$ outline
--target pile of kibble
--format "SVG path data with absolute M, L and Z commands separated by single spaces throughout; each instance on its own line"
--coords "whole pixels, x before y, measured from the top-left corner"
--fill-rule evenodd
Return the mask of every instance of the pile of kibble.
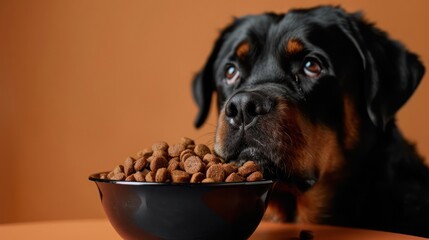
M 256 164 L 252 161 L 248 161 L 239 167 L 234 163 L 225 163 L 223 159 L 213 154 L 209 147 L 203 144 L 195 144 L 194 140 L 183 136 L 177 144 L 171 145 L 163 141 L 154 143 L 150 148 L 146 148 L 139 152 L 136 157 L 128 157 L 123 164 L 115 167 L 113 171 L 106 173 L 101 173 L 99 177 L 102 179 L 147 182 L 157 182 L 162 183 L 166 182 L 179 183 L 197 183 L 230 182 L 258 181 L 263 179 L 263 175 Z

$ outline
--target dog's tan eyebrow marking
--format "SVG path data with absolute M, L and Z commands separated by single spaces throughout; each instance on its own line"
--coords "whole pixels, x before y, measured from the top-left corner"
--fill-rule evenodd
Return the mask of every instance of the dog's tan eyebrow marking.
M 242 41 L 237 47 L 235 53 L 238 58 L 242 60 L 246 59 L 245 58 L 248 54 L 250 50 L 250 43 L 247 41 Z
M 304 48 L 304 46 L 302 42 L 298 39 L 293 38 L 289 40 L 288 41 L 285 47 L 286 53 L 288 55 L 293 55 L 297 54 L 303 50 Z

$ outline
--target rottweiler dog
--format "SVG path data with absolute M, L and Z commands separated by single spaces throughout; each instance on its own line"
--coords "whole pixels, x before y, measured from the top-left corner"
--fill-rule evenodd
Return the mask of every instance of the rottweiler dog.
M 221 32 L 204 67 L 196 76 L 192 84 L 194 98 L 199 108 L 195 123 L 196 127 L 201 126 L 207 117 L 214 92 L 216 93 L 219 116 L 216 129 L 214 152 L 228 161 L 241 162 L 249 159 L 257 162 L 263 170 L 265 178 L 278 179 L 265 217 L 272 220 L 328 224 L 382 230 L 429 237 L 429 169 L 414 148 L 404 137 L 395 122 L 395 114 L 411 96 L 421 81 L 425 69 L 418 57 L 373 24 L 364 19 L 361 13 L 349 13 L 340 7 L 328 6 L 320 6 L 310 9 L 295 9 L 284 14 L 268 13 L 237 18 Z

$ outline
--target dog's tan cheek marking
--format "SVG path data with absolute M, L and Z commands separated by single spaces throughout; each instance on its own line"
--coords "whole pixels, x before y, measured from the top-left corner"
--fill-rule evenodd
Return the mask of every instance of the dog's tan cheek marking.
M 278 114 L 278 118 L 281 123 L 274 126 L 270 129 L 273 134 L 273 138 L 277 140 L 278 144 L 282 144 L 278 148 L 284 152 L 284 162 L 283 164 L 289 168 L 288 171 L 300 171 L 308 165 L 307 157 L 303 156 L 307 153 L 304 151 L 306 143 L 300 127 L 298 122 L 299 120 L 298 115 L 299 115 L 298 111 L 295 107 L 288 104 L 283 101 L 279 101 L 276 111 L 279 115 Z M 272 129 L 276 129 L 278 131 L 272 131 Z M 282 128 L 278 129 L 279 125 Z
M 308 148 L 310 148 L 313 155 L 313 167 L 318 170 L 319 178 L 317 183 L 309 190 L 303 194 L 298 196 L 297 201 L 297 221 L 305 223 L 318 223 L 322 220 L 324 215 L 329 211 L 328 206 L 332 196 L 332 187 L 338 179 L 343 160 L 337 139 L 336 134 L 330 130 L 322 126 L 315 126 L 312 130 L 315 134 L 308 140 Z
M 311 123 L 300 111 L 297 107 L 281 101 L 280 100 L 275 111 L 279 114 L 277 118 L 280 122 L 281 128 L 273 126 L 274 132 L 284 132 L 280 135 L 273 134 L 273 137 L 281 143 L 284 150 L 284 163 L 286 170 L 306 177 L 309 173 L 316 172 L 320 178 L 318 183 L 311 189 L 304 193 L 300 192 L 293 188 L 287 189 L 278 189 L 275 191 L 286 191 L 296 196 L 296 221 L 306 223 L 318 223 L 328 210 L 327 208 L 331 198 L 332 194 L 330 186 L 336 179 L 336 172 L 340 170 L 342 165 L 342 159 L 337 137 L 336 133 L 325 126 Z M 282 221 L 291 220 L 290 215 L 286 210 L 292 208 L 287 205 L 292 203 L 286 203 L 280 199 L 273 198 L 270 204 L 264 219 L 275 221 Z M 276 194 L 282 196 L 281 192 Z
M 356 108 L 349 96 L 344 96 L 343 100 L 344 102 L 344 133 L 345 131 L 344 145 L 346 149 L 353 149 L 357 142 L 358 142 L 359 136 L 359 128 L 360 120 L 357 113 L 356 112 Z
M 250 50 L 250 45 L 248 41 L 243 41 L 245 42 L 240 43 L 236 49 L 235 54 L 236 52 L 236 56 L 242 60 L 244 60 L 248 54 Z
M 301 115 L 298 116 L 302 119 L 299 119 L 300 126 L 306 139 L 307 144 L 301 155 L 307 158 L 305 168 L 318 172 L 319 180 L 311 189 L 297 197 L 297 221 L 305 223 L 318 223 L 329 209 L 327 208 L 332 196 L 331 186 L 339 181 L 340 175 L 344 160 L 339 145 L 336 133 L 330 129 L 322 125 L 312 124 Z
M 281 120 L 281 124 L 290 139 L 283 146 L 286 156 L 284 159 L 288 171 L 302 176 L 306 176 L 312 172 L 320 172 L 325 171 L 324 168 L 331 168 L 328 165 L 330 157 L 335 150 L 336 144 L 336 135 L 323 126 L 311 124 L 302 114 L 299 109 L 286 103 L 280 102 L 277 107 L 278 116 Z M 296 204 L 296 216 L 293 212 L 296 221 L 306 223 L 317 223 L 320 215 L 324 213 L 330 195 L 329 190 L 324 184 L 317 183 L 315 187 L 304 193 L 300 192 L 296 188 L 282 189 L 273 189 L 278 192 L 273 191 L 267 211 L 264 219 L 272 221 L 283 221 L 292 220 L 290 214 L 286 209 L 293 209 L 287 204 Z M 281 197 L 284 193 L 281 191 L 285 191 L 296 196 L 296 203 L 282 201 Z M 278 200 L 275 196 L 279 196 Z
M 225 116 L 225 112 L 226 111 L 222 110 L 219 115 L 218 122 L 216 130 L 215 142 L 214 147 L 215 152 L 220 155 L 223 155 L 223 149 L 225 137 L 227 134 L 227 124 Z
M 297 54 L 303 50 L 304 49 L 304 45 L 303 44 L 300 40 L 296 39 L 293 38 L 288 41 L 286 45 L 286 54 L 288 55 L 292 55 Z

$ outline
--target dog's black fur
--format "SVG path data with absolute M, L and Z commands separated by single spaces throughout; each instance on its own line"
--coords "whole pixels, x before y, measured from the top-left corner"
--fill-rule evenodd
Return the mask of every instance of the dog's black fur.
M 429 171 L 421 157 L 417 154 L 413 145 L 407 142 L 395 124 L 395 114 L 414 92 L 424 73 L 424 68 L 416 55 L 406 50 L 402 44 L 389 38 L 387 34 L 364 20 L 360 13 L 349 14 L 339 7 L 322 6 L 317 8 L 293 10 L 285 14 L 270 13 L 239 18 L 223 30 L 204 68 L 196 77 L 193 83 L 193 93 L 200 110 L 195 123 L 198 128 L 203 124 L 208 114 L 213 92 L 217 92 L 219 116 L 214 149 L 216 153 L 228 161 L 254 160 L 262 167 L 265 177 L 279 179 L 280 183 L 273 194 L 273 208 L 278 214 L 273 216 L 278 220 L 321 223 L 383 230 L 429 237 Z

